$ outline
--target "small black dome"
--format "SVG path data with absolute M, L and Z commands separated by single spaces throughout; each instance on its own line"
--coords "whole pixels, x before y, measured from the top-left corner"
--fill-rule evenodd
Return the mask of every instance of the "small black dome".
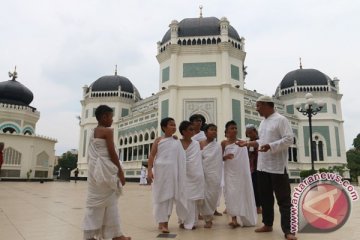
M 220 20 L 215 17 L 202 17 L 200 18 L 188 18 L 184 19 L 179 23 L 178 28 L 178 37 L 201 36 L 216 36 L 220 35 Z M 230 37 L 240 41 L 239 35 L 235 29 L 230 25 L 228 30 Z M 169 29 L 164 36 L 161 42 L 162 44 L 170 40 L 171 36 L 171 30 Z
M 332 80 L 325 74 L 315 69 L 303 69 L 301 68 L 287 73 L 283 79 L 280 84 L 280 88 L 283 89 L 288 88 L 294 86 L 294 81 L 296 80 L 298 86 L 302 86 L 321 85 L 328 85 L 328 80 L 332 84 L 330 85 L 335 86 Z
M 19 82 L 14 79 L 13 80 L 3 81 L 5 82 L 0 82 L 0 101 L 1 103 L 5 103 L 19 105 L 29 106 L 33 99 L 33 94 L 29 89 Z

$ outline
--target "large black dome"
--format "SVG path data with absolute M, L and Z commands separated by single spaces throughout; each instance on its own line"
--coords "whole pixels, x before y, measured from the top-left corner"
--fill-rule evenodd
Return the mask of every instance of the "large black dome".
M 114 75 L 112 76 L 105 76 L 101 77 L 91 84 L 90 87 L 94 93 L 94 91 L 117 91 L 120 85 L 122 91 L 130 93 L 134 93 L 135 92 L 135 88 L 128 78 L 122 76 Z
M 89 88 L 92 92 L 107 91 L 118 91 L 120 86 L 121 90 L 121 91 L 133 94 L 138 98 L 136 99 L 141 99 L 141 97 L 137 89 L 131 82 L 128 78 L 122 76 L 118 76 L 115 72 L 115 75 L 109 76 L 105 76 L 101 77 L 92 83 Z
M 215 36 L 220 35 L 220 20 L 215 17 L 202 17 L 200 18 L 188 18 L 184 19 L 179 23 L 178 28 L 178 37 L 201 36 Z M 230 37 L 240 41 L 239 35 L 235 29 L 230 25 L 228 30 Z M 170 40 L 171 36 L 171 30 L 169 29 L 164 36 L 161 42 L 162 44 Z
M 0 101 L 1 103 L 5 103 L 19 105 L 29 106 L 33 99 L 33 94 L 29 89 L 19 82 L 14 79 L 13 80 L 3 81 L 5 82 L 0 82 Z
M 299 86 L 303 86 L 324 85 L 328 85 L 328 81 L 330 81 L 331 85 L 334 86 L 334 84 L 332 80 L 325 74 L 315 69 L 303 69 L 301 68 L 287 73 L 283 79 L 280 84 L 280 88 L 283 89 L 288 88 L 294 86 L 294 81 L 296 80 L 297 85 Z

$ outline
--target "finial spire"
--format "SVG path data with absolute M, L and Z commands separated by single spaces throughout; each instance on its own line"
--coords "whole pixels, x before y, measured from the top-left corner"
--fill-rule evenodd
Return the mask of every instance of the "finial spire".
M 299 58 L 300 64 L 300 69 L 302 69 L 302 62 L 301 57 Z
M 202 12 L 203 6 L 201 5 L 199 6 L 200 12 L 200 18 L 204 17 L 202 16 Z
M 117 76 L 117 65 L 115 65 L 115 76 Z
M 11 80 L 15 81 L 17 77 L 16 66 L 15 67 L 14 72 L 10 72 L 10 70 L 8 74 L 10 78 L 13 78 Z

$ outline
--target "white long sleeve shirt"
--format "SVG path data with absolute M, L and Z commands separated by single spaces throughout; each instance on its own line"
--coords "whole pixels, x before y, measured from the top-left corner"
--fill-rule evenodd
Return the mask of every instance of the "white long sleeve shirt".
M 290 124 L 288 120 L 283 116 L 276 112 L 275 112 L 267 118 L 266 118 L 260 123 L 259 130 L 259 140 L 257 140 L 259 146 L 267 144 L 271 145 L 270 146 L 270 150 L 266 152 L 258 152 L 258 159 L 257 170 L 266 172 L 270 173 L 283 174 L 286 167 L 287 170 L 288 154 L 288 148 L 293 142 L 293 132 Z

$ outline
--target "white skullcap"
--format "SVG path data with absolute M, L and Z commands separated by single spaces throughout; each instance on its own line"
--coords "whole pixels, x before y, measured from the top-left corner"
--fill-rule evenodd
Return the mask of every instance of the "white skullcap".
M 272 102 L 273 104 L 274 100 L 270 97 L 265 95 L 261 96 L 257 99 L 257 102 Z

